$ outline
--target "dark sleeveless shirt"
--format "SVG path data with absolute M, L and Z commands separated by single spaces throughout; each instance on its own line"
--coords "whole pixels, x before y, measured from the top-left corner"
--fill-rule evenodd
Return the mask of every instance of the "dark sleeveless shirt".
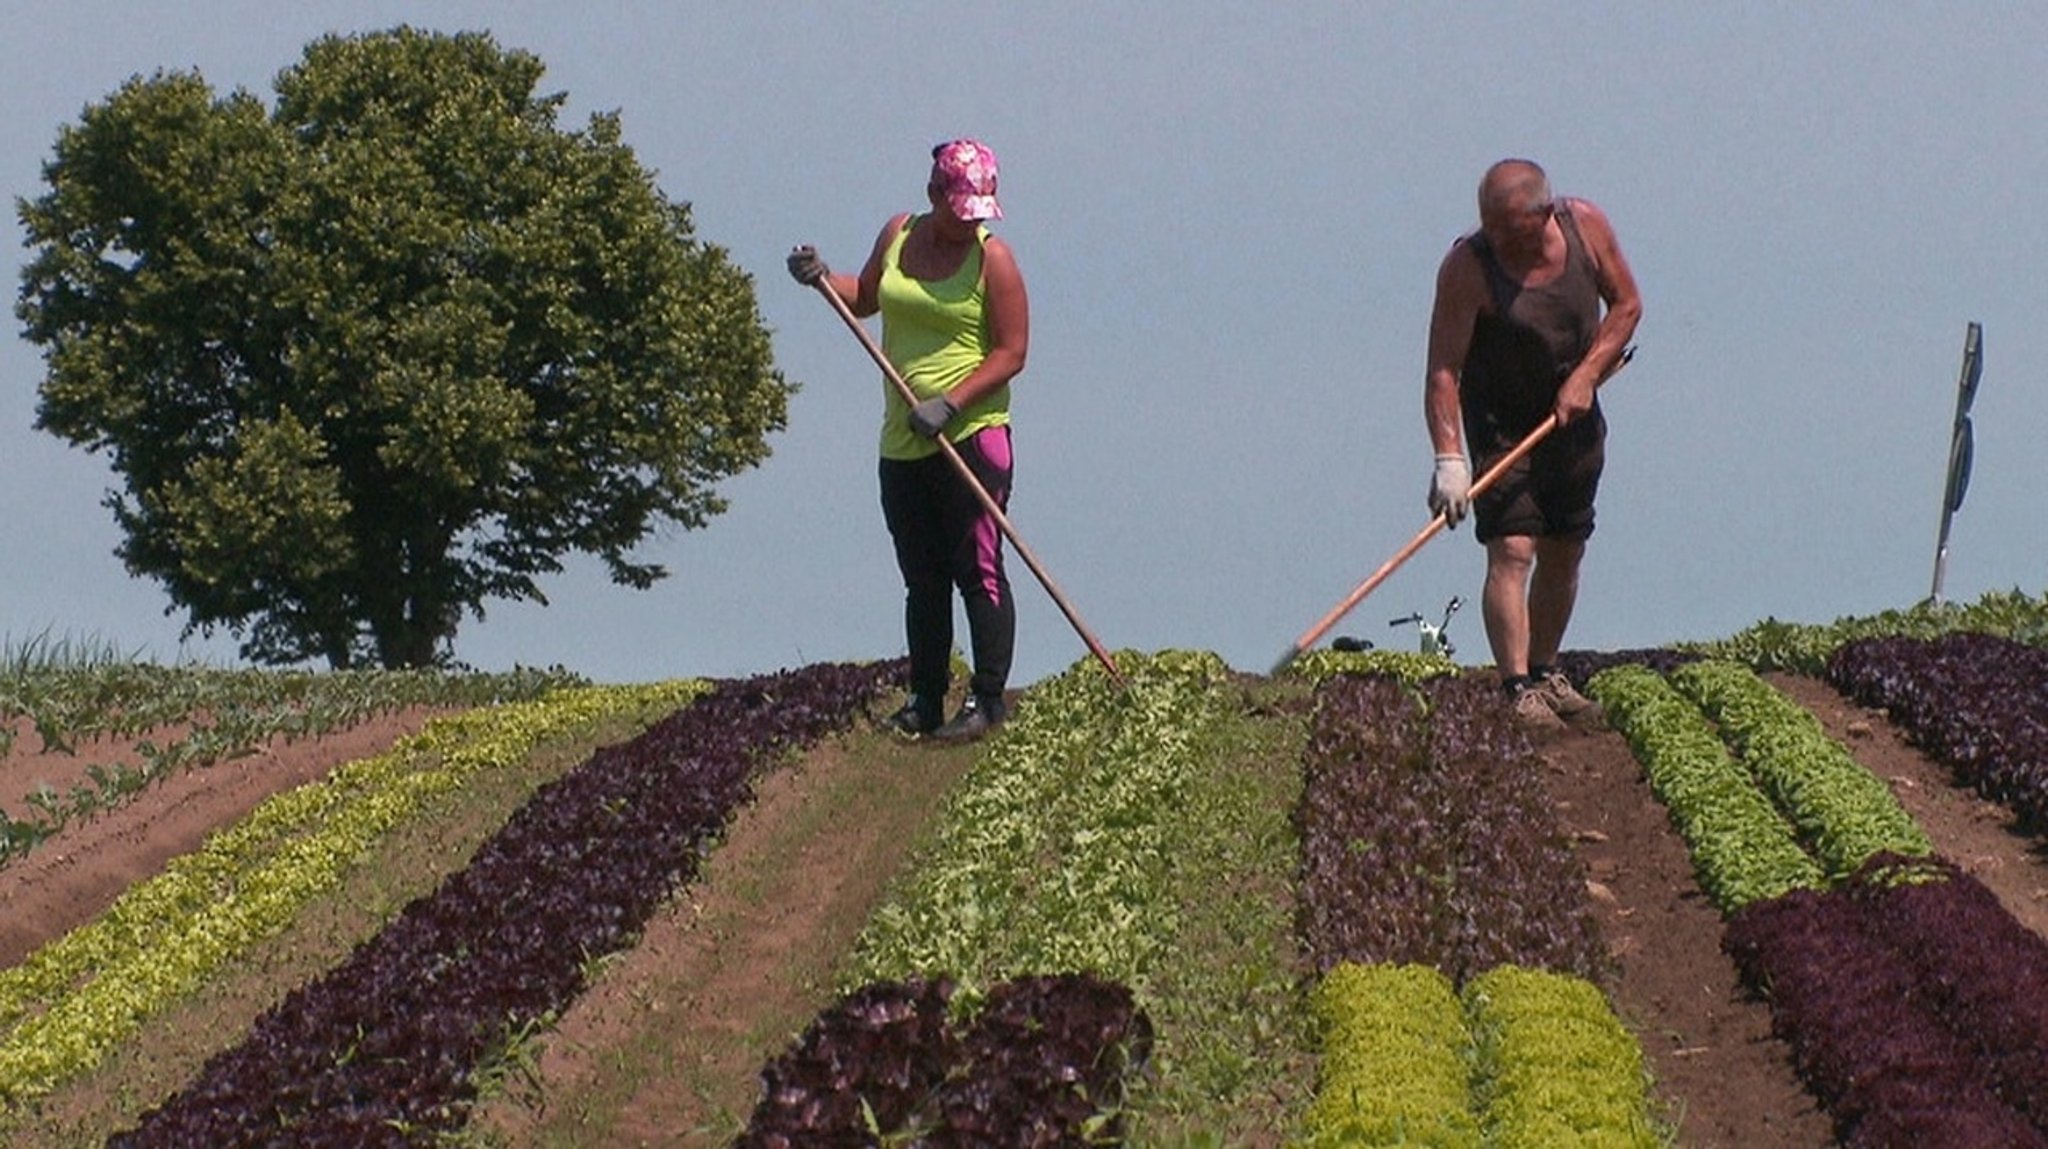
M 1493 308 L 1478 314 L 1460 379 L 1461 412 L 1474 458 L 1501 451 L 1526 435 L 1552 411 L 1559 385 L 1590 349 L 1601 319 L 1602 302 L 1593 264 L 1568 207 L 1560 201 L 1556 213 L 1566 244 L 1564 268 L 1551 282 L 1529 287 L 1507 275 L 1483 233 L 1477 231 L 1466 239 L 1485 272 Z

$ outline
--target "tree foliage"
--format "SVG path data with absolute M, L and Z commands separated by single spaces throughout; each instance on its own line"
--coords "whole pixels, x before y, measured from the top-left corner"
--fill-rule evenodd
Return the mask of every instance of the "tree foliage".
M 419 665 L 441 658 L 465 611 L 480 618 L 489 599 L 546 601 L 538 584 L 570 551 L 598 555 L 618 583 L 644 588 L 667 573 L 629 553 L 661 524 L 695 529 L 726 508 L 713 484 L 765 459 L 793 388 L 777 372 L 749 277 L 695 235 L 687 204 L 669 201 L 622 141 L 617 114 L 595 114 L 581 131 L 556 127 L 564 96 L 536 94 L 543 63 L 481 35 L 398 30 L 318 40 L 276 78 L 274 109 L 242 90 L 220 97 L 193 72 L 137 77 L 60 129 L 42 197 L 17 204 L 32 248 L 16 313 L 46 356 L 37 427 L 109 457 L 126 487 L 106 499 L 126 537 L 117 552 L 131 572 L 161 581 L 192 632 L 226 627 L 255 661 Z

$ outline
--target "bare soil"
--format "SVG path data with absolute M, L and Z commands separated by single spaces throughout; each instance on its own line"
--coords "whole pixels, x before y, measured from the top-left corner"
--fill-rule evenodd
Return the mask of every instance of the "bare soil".
M 475 1123 L 493 1138 L 520 1145 L 708 1146 L 728 1144 L 743 1128 L 760 1094 L 758 1071 L 837 996 L 831 982 L 837 960 L 847 951 L 945 793 L 976 758 L 979 748 L 912 744 L 870 732 L 822 747 L 759 781 L 755 800 L 708 861 L 706 874 L 648 926 L 639 944 L 612 962 L 540 1045 L 535 1080 L 514 1080 L 504 1099 L 486 1107 Z
M 1721 950 L 1722 915 L 1696 884 L 1689 854 L 1621 735 L 1571 731 L 1552 737 L 1541 749 L 1561 824 L 1572 837 L 1586 868 L 1587 884 L 1617 974 L 1608 989 L 1618 1013 L 1637 1035 L 1655 1079 L 1654 1096 L 1686 1149 L 1816 1149 L 1836 1144 L 1831 1124 L 1792 1072 L 1788 1047 L 1772 1036 L 1769 1007 L 1743 990 L 1732 962 Z
M 372 719 L 316 739 L 274 738 L 250 754 L 168 776 L 112 810 L 74 821 L 19 859 L 0 868 L 0 969 L 20 963 L 34 948 L 103 913 L 128 886 L 158 873 L 169 859 L 196 849 L 210 831 L 241 819 L 270 796 L 320 778 L 341 764 L 379 754 L 418 730 L 440 710 L 417 707 Z M 0 758 L 0 795 L 22 796 L 45 784 L 62 795 L 89 778 L 90 767 L 140 763 L 135 746 L 146 739 L 165 745 L 184 736 L 183 728 L 148 731 L 134 739 L 94 739 L 68 754 L 44 748 L 32 732 L 17 738 L 10 753 Z M 25 816 L 23 805 L 3 807 L 16 818 Z
M 599 967 L 594 988 L 508 1074 L 504 1096 L 484 1107 L 476 1130 L 481 1141 L 509 1145 L 716 1145 L 728 1141 L 753 1105 L 761 1060 L 783 1047 L 832 994 L 831 971 L 947 789 L 979 751 L 894 745 L 870 732 L 830 743 L 767 773 L 698 881 L 651 925 L 641 945 Z M 1723 920 L 1697 887 L 1685 849 L 1618 734 L 1565 732 L 1541 747 L 1561 821 L 1574 836 L 1617 970 L 1610 993 L 1649 1055 L 1659 1097 L 1688 1149 L 1815 1149 L 1836 1144 L 1830 1126 L 1792 1075 L 1786 1047 L 1771 1036 L 1768 1006 L 1743 991 L 1721 946 Z M 277 791 L 384 749 L 428 717 L 414 711 L 202 770 L 152 788 L 119 811 L 67 829 L 24 860 L 0 869 L 0 963 L 7 964 L 102 910 L 120 891 Z M 2014 830 L 2008 813 L 1960 788 L 1886 722 L 1810 678 L 1773 677 L 1897 794 L 1944 854 L 1984 880 L 2024 924 L 2048 935 L 2048 845 Z M 0 761 L 0 794 L 26 793 L 53 765 L 21 745 Z
M 1768 680 L 1816 716 L 1831 737 L 1847 746 L 1863 766 L 1886 781 L 1903 806 L 1928 833 L 1938 852 L 1991 889 L 2017 919 L 2035 933 L 2048 937 L 2048 842 L 2024 830 L 2010 810 L 1956 783 L 1947 768 L 1922 755 L 1880 710 L 1867 709 L 1839 694 L 1821 680 L 1776 674 Z

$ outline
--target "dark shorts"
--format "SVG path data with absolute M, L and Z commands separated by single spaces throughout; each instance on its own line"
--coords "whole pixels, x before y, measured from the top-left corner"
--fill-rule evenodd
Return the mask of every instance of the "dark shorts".
M 1475 536 L 1483 543 L 1508 535 L 1584 542 L 1594 531 L 1594 503 L 1604 462 L 1605 420 L 1597 409 L 1544 439 L 1474 501 Z M 1482 475 L 1507 452 L 1507 447 L 1474 459 L 1475 474 Z

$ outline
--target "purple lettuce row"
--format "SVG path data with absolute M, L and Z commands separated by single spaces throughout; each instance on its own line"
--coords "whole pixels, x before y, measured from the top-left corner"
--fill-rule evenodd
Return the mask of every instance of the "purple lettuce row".
M 1846 889 L 1863 910 L 1866 926 L 1915 971 L 1917 985 L 1941 1019 L 1983 1057 L 2000 1096 L 2029 1117 L 2036 1127 L 2048 1133 L 2048 991 L 2048 942 L 2021 924 L 1985 885 L 1947 861 L 1887 856 L 1874 859 Z M 1895 881 L 1901 875 L 1921 880 Z
M 1797 890 L 1780 898 L 1754 902 L 1731 915 L 1724 945 L 1748 981 L 1770 997 L 1775 1031 L 1792 1045 L 1797 1070 L 1834 1121 L 1845 1145 L 1945 1149 L 1997 1145 L 2019 1149 L 2048 1149 L 2048 1132 L 2028 1116 L 2040 1109 L 2041 1007 L 2035 1001 L 2048 957 L 2011 936 L 2024 932 L 1981 886 L 1944 863 L 1886 856 L 1874 860 L 1849 883 L 1827 891 Z M 1958 930 L 1983 930 L 1991 945 L 1957 944 L 1978 936 Z
M 733 1149 L 808 1149 L 812 1147 L 863 1147 L 910 1138 L 931 1149 L 1063 1146 L 1118 1139 L 1125 1083 L 1146 1064 L 1152 1040 L 1151 1024 L 1127 987 L 1084 974 L 1029 976 L 996 985 L 963 1035 L 948 1018 L 953 985 L 947 980 L 872 983 L 822 1011 L 790 1050 L 770 1061 L 762 1072 L 763 1096 Z
M 1445 844 L 1430 828 L 1441 817 L 1436 790 L 1395 784 L 1395 779 L 1428 777 L 1426 717 L 1421 696 L 1392 677 L 1335 676 L 1320 685 L 1304 761 L 1304 789 L 1296 815 L 1303 859 L 1296 928 L 1317 969 L 1325 972 L 1347 959 L 1436 966 L 1442 900 L 1432 896 L 1431 874 L 1443 872 L 1441 857 L 1432 865 L 1416 864 Z
M 466 1122 L 479 1062 L 568 1003 L 582 990 L 589 961 L 630 945 L 660 902 L 694 875 L 706 844 L 750 793 L 747 776 L 765 757 L 840 729 L 904 668 L 899 663 L 818 666 L 721 684 L 631 741 L 600 749 L 582 765 L 536 792 L 480 850 L 470 866 L 414 902 L 328 974 L 294 991 L 254 1023 L 244 1042 L 213 1057 L 190 1085 L 108 1144 L 121 1147 L 269 1145 L 356 1147 L 429 1143 Z
M 1577 689 L 1584 690 L 1590 679 L 1600 672 L 1616 665 L 1641 665 L 1662 675 L 1668 675 L 1673 669 L 1702 658 L 1700 654 L 1666 648 L 1637 648 L 1617 651 L 1563 651 L 1557 658 L 1557 668 L 1569 678 Z
M 1559 829 L 1541 782 L 1542 765 L 1495 686 L 1446 677 L 1412 689 L 1390 678 L 1341 676 L 1323 683 L 1304 763 L 1304 795 L 1297 815 L 1304 853 L 1297 927 L 1318 970 L 1344 962 L 1430 965 L 1459 983 L 1501 964 L 1548 969 L 1596 981 L 1609 967 L 1584 891 L 1583 875 Z
M 1885 708 L 1916 744 L 1949 765 L 1959 780 L 2012 809 L 2028 826 L 2048 831 L 2048 649 L 1985 634 L 1961 632 L 1930 640 L 1903 638 L 1866 639 L 1844 644 L 1829 658 L 1825 673 L 1830 684 L 1862 705 Z

